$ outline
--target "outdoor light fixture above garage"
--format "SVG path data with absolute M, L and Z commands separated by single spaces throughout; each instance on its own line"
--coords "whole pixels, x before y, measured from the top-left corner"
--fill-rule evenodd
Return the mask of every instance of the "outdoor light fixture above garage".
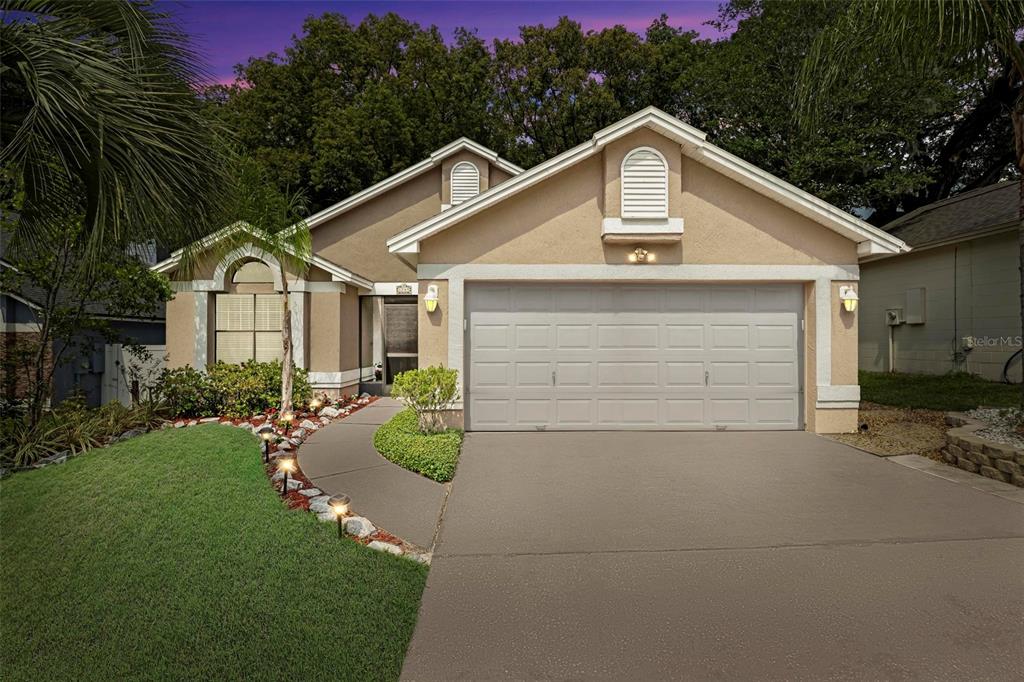
M 428 313 L 432 313 L 437 309 L 439 296 L 437 284 L 428 286 L 424 299 L 425 308 Z
M 851 286 L 841 286 L 839 290 L 839 296 L 844 308 L 848 312 L 854 312 L 858 306 L 859 297 L 855 289 Z
M 628 255 L 629 262 L 634 263 L 654 263 L 656 258 L 654 253 L 647 250 L 642 247 L 637 247 Z

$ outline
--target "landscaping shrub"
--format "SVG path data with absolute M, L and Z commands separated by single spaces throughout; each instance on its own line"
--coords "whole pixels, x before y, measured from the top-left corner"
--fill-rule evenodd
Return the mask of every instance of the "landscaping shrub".
M 211 414 L 215 409 L 217 398 L 207 375 L 189 366 L 163 371 L 155 386 L 155 392 L 166 404 L 172 415 L 185 417 L 204 416 Z
M 80 399 L 68 399 L 47 415 L 34 427 L 30 426 L 26 415 L 12 416 L 0 422 L 0 465 L 18 467 L 29 466 L 43 458 L 62 453 L 74 455 L 104 444 L 113 438 L 131 430 L 146 430 L 158 427 L 170 413 L 163 405 L 154 401 L 141 401 L 130 408 L 115 401 L 96 409 L 87 408 Z
M 391 393 L 392 397 L 400 399 L 415 412 L 418 418 L 419 429 L 424 433 L 436 433 L 444 431 L 443 414 L 459 397 L 458 388 L 457 371 L 439 366 L 433 366 L 404 372 L 395 376 Z
M 374 447 L 386 458 L 402 467 L 440 482 L 450 481 L 454 475 L 460 452 L 463 436 L 462 430 L 448 429 L 442 432 L 426 434 L 419 432 L 417 412 L 409 408 L 399 413 L 379 428 L 374 435 Z
M 223 363 L 218 363 L 208 366 L 206 374 L 188 366 L 164 372 L 156 385 L 156 392 L 167 405 L 174 416 L 191 417 L 218 415 L 233 417 L 245 417 L 272 407 L 280 407 L 281 375 L 281 362 L 275 361 L 266 363 L 251 362 L 239 365 Z M 300 404 L 309 400 L 312 394 L 307 371 L 296 367 L 294 374 L 292 398 L 294 403 Z

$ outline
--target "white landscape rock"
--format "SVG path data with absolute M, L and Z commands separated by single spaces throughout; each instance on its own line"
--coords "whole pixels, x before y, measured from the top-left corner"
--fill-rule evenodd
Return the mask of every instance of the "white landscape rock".
M 349 535 L 353 535 L 360 538 L 364 538 L 372 534 L 376 529 L 374 525 L 367 519 L 363 517 L 356 516 L 345 519 L 345 530 Z
M 311 512 L 318 513 L 330 512 L 334 514 L 330 507 L 329 502 L 330 497 L 326 495 L 322 495 L 311 498 L 309 508 Z
M 304 419 L 300 424 L 300 429 L 307 431 L 315 431 L 319 426 L 309 419 Z
M 301 494 L 309 498 L 316 497 L 322 495 L 322 491 L 318 488 L 312 487 L 314 488 L 307 488 L 300 491 Z
M 319 421 L 324 425 L 328 425 L 331 421 L 330 417 L 323 416 L 319 418 Z
M 307 430 L 301 427 L 292 432 L 293 439 L 304 439 L 307 434 Z
M 323 512 L 317 513 L 317 516 L 320 521 L 327 522 L 335 522 L 336 518 L 335 514 L 331 511 Z
M 219 422 L 221 418 L 217 417 L 206 417 L 199 420 L 200 423 L 208 423 Z
M 336 418 L 340 414 L 339 410 L 331 406 L 327 406 L 322 409 L 319 414 L 321 417 Z
M 430 553 L 412 553 L 406 555 L 409 559 L 418 563 L 430 565 L 432 557 Z
M 372 549 L 396 555 L 402 555 L 402 549 L 396 545 L 376 540 L 371 542 L 366 546 Z

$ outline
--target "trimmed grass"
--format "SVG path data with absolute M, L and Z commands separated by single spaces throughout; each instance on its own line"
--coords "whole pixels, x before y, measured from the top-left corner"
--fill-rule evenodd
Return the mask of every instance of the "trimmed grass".
M 454 429 L 449 429 L 442 433 L 426 435 L 419 432 L 416 413 L 411 409 L 406 409 L 396 415 L 377 430 L 374 435 L 374 447 L 386 458 L 404 468 L 440 482 L 450 481 L 454 475 L 460 452 L 464 432 Z
M 964 411 L 980 407 L 1014 407 L 1020 404 L 1021 386 L 988 381 L 966 373 L 938 375 L 899 374 L 863 372 L 859 374 L 862 400 L 883 405 L 951 411 Z
M 240 429 L 212 425 L 156 432 L 75 458 L 63 465 L 19 474 L 3 482 L 0 498 L 0 597 L 4 679 L 396 679 L 415 623 L 427 567 L 336 538 L 336 525 L 321 523 L 310 513 L 288 510 L 271 487 L 263 471 L 256 438 Z

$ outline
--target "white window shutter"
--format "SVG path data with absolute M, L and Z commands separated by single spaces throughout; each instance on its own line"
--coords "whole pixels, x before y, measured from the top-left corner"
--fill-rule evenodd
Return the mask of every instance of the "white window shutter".
M 283 308 L 282 294 L 259 294 L 255 296 L 255 331 L 281 331 Z
M 283 357 L 283 341 L 280 331 L 273 332 L 255 332 L 255 345 L 254 360 L 258 362 L 267 362 L 275 360 L 281 360 Z
M 668 218 L 668 177 L 666 163 L 661 155 L 652 150 L 642 148 L 633 151 L 623 160 L 622 170 L 621 205 L 623 218 Z
M 240 332 L 234 331 L 217 331 L 216 336 L 216 361 L 232 364 L 237 364 L 251 360 L 253 356 L 253 332 L 249 331 Z
M 471 199 L 479 194 L 480 184 L 479 171 L 473 163 L 463 161 L 457 164 L 451 170 L 451 205 L 455 206 Z
M 216 326 L 218 331 L 253 331 L 254 315 L 254 307 L 253 294 L 218 294 L 215 301 L 216 309 Z

